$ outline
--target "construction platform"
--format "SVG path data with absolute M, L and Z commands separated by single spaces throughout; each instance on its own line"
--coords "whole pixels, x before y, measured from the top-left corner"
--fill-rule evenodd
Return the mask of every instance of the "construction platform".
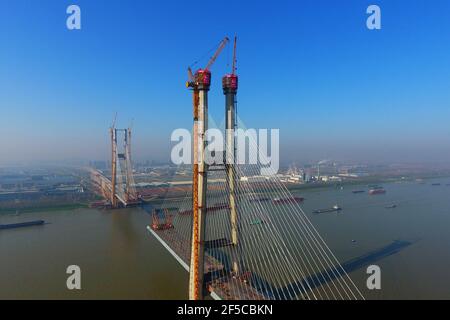
M 229 275 L 223 278 L 214 280 L 208 284 L 208 290 L 213 298 L 217 300 L 267 300 L 264 296 L 247 282 L 243 279 L 235 276 Z
M 147 226 L 147 230 L 154 235 L 157 240 L 168 250 L 183 267 L 187 271 L 189 272 L 190 256 L 190 240 L 184 238 L 177 233 L 174 229 L 156 230 L 152 229 L 151 226 Z M 206 273 L 222 271 L 224 269 L 224 265 L 220 261 L 209 255 L 205 253 L 204 269 Z
M 232 275 L 225 271 L 224 264 L 205 252 L 205 274 L 211 273 L 224 272 L 225 276 L 208 282 L 206 286 L 213 299 L 218 300 L 267 300 L 259 291 L 252 286 L 248 279 L 250 277 Z M 182 237 L 174 229 L 156 230 L 152 229 L 151 226 L 147 226 L 147 230 L 168 250 L 187 272 L 189 272 L 190 250 L 189 240 Z M 223 239 L 218 239 L 222 246 L 229 246 L 229 240 Z

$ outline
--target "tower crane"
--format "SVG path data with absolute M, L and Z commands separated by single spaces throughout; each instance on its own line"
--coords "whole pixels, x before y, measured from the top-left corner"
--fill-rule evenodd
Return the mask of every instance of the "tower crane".
M 224 92 L 224 94 L 231 93 L 235 95 L 238 87 L 238 78 L 236 74 L 236 52 L 237 38 L 236 35 L 234 39 L 233 54 L 232 69 L 230 74 L 225 75 L 222 79 L 222 84 Z
M 204 257 L 205 217 L 207 205 L 206 202 L 207 177 L 208 167 L 205 162 L 206 134 L 208 127 L 208 93 L 211 81 L 211 74 L 210 69 L 226 45 L 230 41 L 226 36 L 220 43 L 216 51 L 204 69 L 198 69 L 194 75 L 189 67 L 188 70 L 188 79 L 186 86 L 193 90 L 193 172 L 192 201 L 193 211 L 191 252 L 189 286 L 189 298 L 192 300 L 198 300 L 203 298 L 204 279 Z
M 211 78 L 211 74 L 210 69 L 215 62 L 218 57 L 229 41 L 229 37 L 225 37 L 220 43 L 216 51 L 209 61 L 204 69 L 198 69 L 194 75 L 190 67 L 188 69 L 188 80 L 186 84 L 187 87 L 195 89 L 198 86 L 204 87 L 209 89 Z

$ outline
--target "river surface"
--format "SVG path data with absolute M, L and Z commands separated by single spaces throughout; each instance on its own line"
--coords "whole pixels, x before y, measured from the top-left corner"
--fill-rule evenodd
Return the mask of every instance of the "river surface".
M 102 211 L 94 209 L 80 209 L 68 211 L 30 213 L 15 215 L 0 215 L 0 224 L 42 219 L 49 223 L 43 226 L 0 231 L 0 299 L 187 299 L 188 274 L 178 263 L 146 230 L 151 218 L 144 210 L 135 208 L 112 211 Z M 353 194 L 352 190 L 358 189 L 367 190 L 367 186 L 346 186 L 342 189 L 332 187 L 299 191 L 295 194 L 306 198 L 302 207 L 336 256 L 350 272 L 350 275 L 367 299 L 450 299 L 450 185 L 450 178 L 427 181 L 423 184 L 412 182 L 382 183 L 388 193 L 383 195 Z M 77 265 L 81 267 L 82 291 L 71 291 L 66 288 L 66 268 L 70 265 Z M 381 268 L 381 290 L 370 290 L 366 289 L 367 265 L 376 264 Z M 344 209 L 339 213 L 312 214 L 313 210 L 331 207 L 336 204 Z M 385 208 L 396 203 L 396 208 Z M 432 186 L 439 181 L 440 185 Z

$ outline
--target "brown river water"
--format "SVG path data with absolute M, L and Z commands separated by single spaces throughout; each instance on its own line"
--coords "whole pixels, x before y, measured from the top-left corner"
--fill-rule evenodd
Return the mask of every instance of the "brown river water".
M 188 274 L 178 263 L 146 230 L 151 218 L 143 209 L 134 208 L 111 211 L 91 209 L 0 215 L 0 224 L 20 222 L 41 219 L 47 221 L 47 225 L 9 230 L 0 230 L 0 299 L 187 299 Z M 390 183 L 382 184 L 388 192 L 384 195 L 370 196 L 366 193 L 354 194 L 350 191 L 361 187 L 329 188 L 305 190 L 297 193 L 306 198 L 303 208 L 338 259 L 350 272 L 351 277 L 367 299 L 450 299 L 450 185 L 450 179 L 438 179 L 421 184 L 414 182 Z M 366 285 L 366 267 L 372 263 L 381 267 L 382 290 L 367 290 Z M 80 265 L 82 290 L 69 291 L 66 287 L 66 268 L 70 265 Z M 343 208 L 342 212 L 316 215 L 311 214 L 314 209 L 331 207 L 336 204 Z M 389 209 L 385 208 L 394 202 L 397 208 Z M 441 182 L 440 186 L 431 186 L 432 182 Z

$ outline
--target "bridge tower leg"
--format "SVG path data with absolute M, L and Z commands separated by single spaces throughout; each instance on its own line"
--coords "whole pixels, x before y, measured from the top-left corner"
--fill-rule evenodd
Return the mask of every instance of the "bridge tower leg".
M 111 168 L 111 197 L 110 199 L 112 208 L 116 208 L 117 206 L 116 190 L 117 168 L 117 131 L 113 126 L 110 130 L 111 138 L 112 155 L 111 162 L 112 167 Z
M 125 192 L 128 203 L 129 202 L 136 200 L 135 198 L 134 185 L 133 187 L 134 182 L 133 175 L 131 157 L 131 130 L 129 127 L 128 129 L 124 129 L 124 144 L 125 160 L 126 188 Z
M 189 290 L 189 299 L 194 300 L 198 300 L 203 298 L 204 276 L 204 247 L 206 202 L 207 176 L 207 165 L 205 162 L 206 132 L 208 125 L 208 94 L 210 83 L 211 73 L 207 70 L 198 70 L 195 75 L 195 84 L 193 88 L 193 112 L 194 116 L 193 137 L 193 214 L 193 224 L 191 250 Z
M 130 200 L 130 194 L 129 192 L 130 188 L 130 184 L 128 170 L 128 145 L 129 141 L 128 140 L 128 129 L 125 129 L 123 130 L 124 134 L 124 148 L 125 164 L 125 168 L 122 168 L 122 170 L 125 169 L 125 191 L 126 201 L 129 202 Z
M 237 186 L 235 169 L 236 155 L 235 142 L 236 116 L 236 97 L 238 86 L 238 78 L 234 71 L 234 62 L 233 65 L 233 73 L 223 76 L 222 81 L 223 90 L 226 100 L 225 109 L 226 125 L 225 130 L 226 128 L 226 163 L 227 181 L 229 192 L 230 218 L 231 228 L 231 241 L 234 246 L 238 246 L 238 216 L 236 206 L 236 184 Z M 239 273 L 238 261 L 233 261 L 233 270 L 235 273 Z M 235 38 L 234 57 L 235 60 L 236 39 Z

